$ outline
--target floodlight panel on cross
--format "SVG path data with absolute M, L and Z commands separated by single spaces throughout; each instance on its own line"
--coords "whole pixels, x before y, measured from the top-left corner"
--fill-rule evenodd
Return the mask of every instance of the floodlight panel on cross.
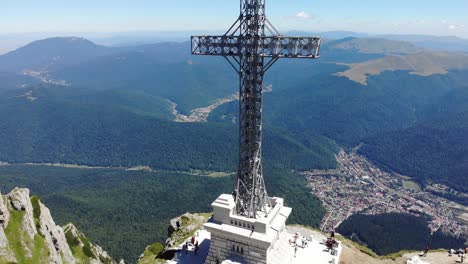
M 194 36 L 191 38 L 192 42 L 192 54 L 197 55 L 230 56 L 240 56 L 245 54 L 244 50 L 249 49 L 250 45 L 258 47 L 256 50 L 261 57 L 282 58 L 305 58 L 314 59 L 319 57 L 321 40 L 319 37 L 294 37 L 272 36 L 260 36 L 258 43 L 253 43 L 252 38 L 247 38 L 239 36 L 223 35 L 221 36 Z

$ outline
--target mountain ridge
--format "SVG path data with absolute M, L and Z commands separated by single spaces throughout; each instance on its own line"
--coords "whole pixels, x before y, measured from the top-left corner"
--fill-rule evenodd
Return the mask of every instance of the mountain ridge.
M 95 57 L 109 54 L 117 51 L 118 49 L 98 45 L 84 38 L 72 37 L 55 37 L 32 42 L 24 46 L 0 56 L 0 71 L 15 72 L 20 72 L 26 69 L 35 70 L 41 70 L 46 71 L 56 69 L 68 65 L 72 65 Z

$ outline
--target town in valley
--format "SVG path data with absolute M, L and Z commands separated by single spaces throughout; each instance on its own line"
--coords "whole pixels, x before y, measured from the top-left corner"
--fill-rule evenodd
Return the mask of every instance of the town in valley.
M 348 152 L 341 150 L 337 156 L 338 168 L 333 170 L 317 170 L 302 172 L 312 189 L 312 193 L 320 199 L 327 212 L 321 223 L 321 229 L 327 231 L 338 226 L 352 215 L 357 214 L 375 215 L 389 213 L 408 213 L 416 216 L 427 215 L 431 218 L 429 227 L 433 233 L 439 230 L 457 237 L 468 235 L 468 208 L 464 206 L 434 194 L 434 190 L 443 190 L 449 188 L 440 184 L 430 186 L 425 190 L 420 187 L 408 177 L 382 170 L 364 157 L 358 154 L 355 150 Z M 429 188 L 433 191 L 429 192 Z

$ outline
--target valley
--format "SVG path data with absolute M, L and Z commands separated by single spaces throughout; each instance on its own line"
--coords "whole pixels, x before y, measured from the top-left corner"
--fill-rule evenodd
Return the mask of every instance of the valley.
M 167 170 L 155 169 L 148 166 L 119 167 L 112 167 L 92 166 L 75 164 L 53 163 L 13 163 L 15 164 L 0 161 L 0 167 L 14 166 L 37 167 L 43 167 L 71 169 L 90 170 L 104 170 L 108 169 L 117 170 L 128 171 L 161 172 L 174 172 L 173 170 Z M 209 177 L 226 177 L 235 174 L 234 172 L 215 171 L 211 171 L 201 170 L 191 169 L 193 170 L 182 171 L 184 170 L 178 170 L 175 172 L 190 175 Z
M 204 107 L 196 108 L 190 111 L 190 115 L 186 115 L 179 113 L 177 109 L 177 105 L 175 102 L 169 101 L 171 105 L 172 112 L 175 117 L 174 122 L 207 122 L 209 116 L 211 112 L 221 105 L 227 103 L 238 100 L 238 93 L 229 96 L 225 98 L 218 99 L 212 104 L 208 106 Z
M 185 115 L 180 113 L 177 109 L 177 103 L 168 100 L 171 105 L 172 112 L 175 117 L 174 122 L 189 122 L 187 123 L 195 122 L 207 122 L 210 114 L 216 109 L 221 106 L 225 104 L 239 100 L 239 92 L 231 95 L 224 98 L 216 99 L 214 103 L 205 107 L 196 108 L 190 111 L 190 115 Z M 264 88 L 263 93 L 271 93 L 273 90 L 272 85 L 268 85 Z

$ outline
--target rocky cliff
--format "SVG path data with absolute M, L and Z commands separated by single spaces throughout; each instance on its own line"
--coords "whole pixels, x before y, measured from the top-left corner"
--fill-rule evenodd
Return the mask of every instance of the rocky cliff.
M 80 264 L 113 264 L 115 262 L 101 247 L 91 244 L 88 239 L 71 224 L 64 227 L 57 226 L 52 217 L 49 210 L 40 200 L 37 196 L 30 197 L 30 193 L 28 189 L 16 188 L 7 195 L 0 195 L 0 263 L 27 263 Z

